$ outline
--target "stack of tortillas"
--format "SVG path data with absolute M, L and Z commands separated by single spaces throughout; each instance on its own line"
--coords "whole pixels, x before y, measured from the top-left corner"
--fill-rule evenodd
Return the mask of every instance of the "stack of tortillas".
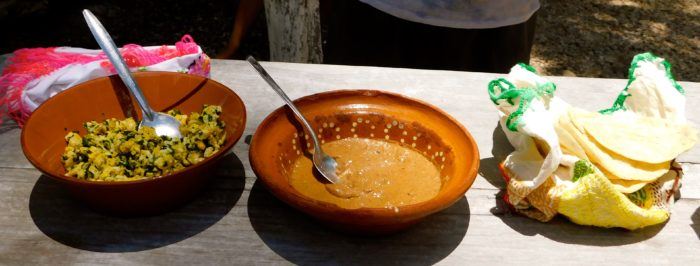
M 602 171 L 619 192 L 626 193 L 633 193 L 648 184 L 657 180 L 669 171 L 672 162 L 677 156 L 691 148 L 697 140 L 697 131 L 687 124 L 677 124 L 666 119 L 638 116 L 619 116 L 596 113 L 574 108 L 570 108 L 567 115 L 562 115 L 555 126 L 563 153 L 572 155 L 582 159 L 587 159 Z

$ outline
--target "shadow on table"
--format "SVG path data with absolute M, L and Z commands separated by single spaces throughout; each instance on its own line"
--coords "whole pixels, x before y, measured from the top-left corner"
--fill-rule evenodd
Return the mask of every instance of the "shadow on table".
M 503 201 L 501 196 L 506 192 L 502 191 L 496 195 L 496 207 L 492 208 L 491 212 L 502 220 L 506 225 L 521 234 L 529 236 L 540 235 L 560 243 L 575 244 L 594 246 L 618 246 L 636 243 L 652 238 L 659 233 L 666 223 L 647 227 L 642 229 L 632 231 L 620 228 L 603 228 L 590 226 L 576 225 L 560 215 L 550 221 L 545 223 L 511 212 Z
M 65 245 L 80 249 L 99 252 L 129 252 L 146 250 L 161 247 L 181 241 L 195 235 L 213 225 L 226 215 L 239 199 L 244 188 L 245 179 L 242 162 L 231 152 L 222 158 L 212 180 L 195 199 L 180 208 L 158 216 L 126 218 L 106 216 L 89 209 L 75 200 L 56 182 L 45 176 L 39 178 L 31 193 L 29 205 L 31 217 L 38 228 L 49 237 Z
M 427 265 L 440 261 L 451 253 L 462 241 L 469 225 L 469 205 L 465 197 L 447 209 L 430 217 L 406 231 L 387 236 L 369 237 L 347 235 L 327 229 L 310 217 L 286 205 L 267 192 L 260 183 L 256 182 L 251 191 L 248 201 L 248 212 L 253 228 L 268 247 L 279 255 L 295 264 L 369 264 L 418 264 Z
M 692 224 L 690 225 L 691 227 L 695 232 L 699 240 L 700 238 L 700 208 L 697 208 L 691 217 Z
M 491 153 L 493 157 L 481 159 L 480 163 L 479 174 L 492 185 L 497 188 L 505 189 L 506 185 L 505 182 L 498 168 L 498 164 L 501 162 L 514 150 L 507 138 L 500 125 L 500 123 L 497 123 L 492 135 L 492 148 Z
M 20 128 L 16 122 L 11 119 L 7 118 L 4 118 L 0 117 L 0 119 L 3 119 L 0 122 L 0 134 L 16 129 L 20 129 Z

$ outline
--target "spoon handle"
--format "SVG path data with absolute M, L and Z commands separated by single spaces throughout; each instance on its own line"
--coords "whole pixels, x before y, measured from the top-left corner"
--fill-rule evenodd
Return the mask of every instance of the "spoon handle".
M 151 108 L 142 92 L 133 78 L 129 69 L 123 59 L 118 49 L 107 31 L 95 16 L 88 9 L 83 10 L 83 15 L 89 27 L 92 34 L 101 48 L 105 53 L 113 65 L 116 71 L 121 79 L 132 94 L 136 98 L 137 102 L 143 111 L 144 119 L 153 120 L 155 116 L 154 112 Z
M 273 79 L 259 63 L 252 56 L 248 56 L 247 60 L 255 69 L 261 76 L 285 102 L 293 112 L 295 115 L 302 123 L 309 133 L 314 143 L 315 154 L 320 154 L 319 150 L 320 148 L 319 142 L 316 135 L 311 126 L 305 118 L 293 103 L 292 101 Z

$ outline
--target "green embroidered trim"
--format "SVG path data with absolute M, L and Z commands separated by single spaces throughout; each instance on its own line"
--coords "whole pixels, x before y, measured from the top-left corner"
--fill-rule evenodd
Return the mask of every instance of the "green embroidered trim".
M 647 61 L 652 62 L 660 58 L 649 52 L 636 55 L 631 62 L 628 74 L 628 82 L 622 92 L 618 96 L 613 104 L 611 108 L 600 110 L 599 113 L 604 114 L 609 114 L 621 110 L 627 110 L 624 106 L 625 101 L 630 95 L 628 89 L 632 82 L 636 80 L 634 73 L 638 67 L 639 62 L 643 61 Z M 686 94 L 683 89 L 680 85 L 674 78 L 671 72 L 671 66 L 669 62 L 664 59 L 661 63 L 665 69 L 666 76 L 671 82 L 678 92 L 684 95 Z
M 589 162 L 585 160 L 578 160 L 574 165 L 572 181 L 574 182 L 578 181 L 581 177 L 594 173 L 594 170 Z
M 523 63 L 520 63 L 516 64 L 523 68 L 533 73 L 538 74 L 535 68 L 527 64 Z
M 666 74 L 666 76 L 671 82 L 678 92 L 682 94 L 683 95 L 685 95 L 685 92 L 681 85 L 675 80 L 671 71 L 671 65 L 668 61 L 664 60 L 663 62 L 662 60 L 662 65 L 664 66 Z
M 625 88 L 618 96 L 613 104 L 614 105 L 610 108 L 598 111 L 600 112 L 598 113 L 605 114 L 610 114 L 617 111 L 622 110 L 626 110 L 625 106 L 624 108 L 624 103 L 626 99 L 630 96 L 629 92 L 627 90 L 627 85 L 628 87 L 630 82 L 631 84 L 631 80 L 630 80 Z
M 494 80 L 493 80 L 489 83 L 488 87 L 488 91 L 490 98 L 494 104 L 498 104 L 497 100 L 502 98 L 504 92 L 516 89 L 515 85 L 510 82 L 504 78 L 499 78 Z M 495 91 L 495 87 L 497 87 L 501 88 L 501 95 L 496 95 Z M 506 98 L 509 103 L 513 104 L 512 100 L 510 98 Z
M 520 100 L 517 110 L 511 113 L 506 120 L 506 125 L 509 130 L 517 132 L 517 127 L 520 123 L 522 119 L 522 116 L 529 106 L 532 100 L 536 97 L 541 97 L 545 95 L 552 97 L 557 86 L 551 82 L 540 84 L 535 88 L 518 88 L 505 78 L 498 78 L 490 82 L 488 86 L 488 91 L 490 98 L 494 104 L 498 105 L 498 100 L 505 100 L 512 105 L 514 104 L 514 99 L 519 98 Z M 518 65 L 536 74 L 536 71 L 532 67 L 522 63 L 518 64 Z M 496 93 L 496 88 L 499 88 L 499 94 Z
M 647 192 L 645 188 L 643 188 L 629 194 L 627 194 L 628 199 L 634 203 L 636 205 L 640 207 L 643 207 L 648 197 Z

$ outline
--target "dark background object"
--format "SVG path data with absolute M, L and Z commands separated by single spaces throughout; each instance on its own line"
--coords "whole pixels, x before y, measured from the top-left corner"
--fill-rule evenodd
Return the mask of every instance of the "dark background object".
M 81 9 L 89 9 L 99 18 L 110 33 L 118 46 L 131 43 L 147 46 L 152 45 L 174 44 L 185 34 L 190 34 L 209 56 L 213 56 L 227 45 L 233 24 L 234 17 L 239 0 L 181 1 L 153 0 L 144 1 L 132 0 L 80 0 L 70 1 L 48 0 L 6 0 L 0 2 L 0 34 L 0 54 L 10 53 L 19 48 L 66 46 L 99 49 L 82 17 Z M 251 54 L 262 60 L 269 58 L 266 24 L 264 15 L 260 15 L 255 20 L 234 57 L 242 59 L 246 55 Z
M 536 13 L 525 22 L 497 28 L 483 29 L 460 29 L 434 26 L 413 22 L 395 17 L 358 1 L 326 0 L 321 2 L 321 16 L 324 38 L 323 45 L 324 63 L 335 64 L 360 65 L 430 69 L 507 73 L 514 64 L 521 63 L 529 63 L 536 21 Z
M 541 6 L 537 16 L 536 30 L 530 63 L 544 75 L 610 78 L 627 78 L 630 61 L 635 54 L 650 51 L 667 59 L 673 66 L 673 73 L 678 80 L 700 82 L 699 46 L 700 26 L 700 7 L 697 0 L 675 0 L 661 1 L 639 0 L 590 0 L 576 1 L 554 0 L 540 0 Z M 190 33 L 212 58 L 227 46 L 233 27 L 237 6 L 241 0 L 181 1 L 149 0 L 140 1 L 130 0 L 0 0 L 0 54 L 10 53 L 16 49 L 28 47 L 73 46 L 91 48 L 97 48 L 81 18 L 80 11 L 84 8 L 90 8 L 104 23 L 119 46 L 130 42 L 147 45 L 173 44 L 185 33 Z M 262 11 L 248 30 L 238 50 L 231 58 L 242 59 L 250 53 L 263 62 L 269 60 L 269 51 L 266 20 Z M 346 0 L 321 0 L 325 2 Z

